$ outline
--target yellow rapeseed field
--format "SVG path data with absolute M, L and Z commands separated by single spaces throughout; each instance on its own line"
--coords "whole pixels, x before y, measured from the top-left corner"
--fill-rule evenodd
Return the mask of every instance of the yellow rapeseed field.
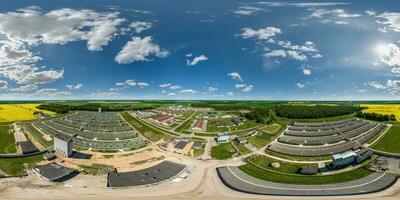
M 362 104 L 359 106 L 363 107 L 367 107 L 369 108 L 362 111 L 368 113 L 387 114 L 387 115 L 394 114 L 396 117 L 397 121 L 400 121 L 400 104 Z
M 0 122 L 10 122 L 15 121 L 30 120 L 35 119 L 35 117 L 33 113 L 36 111 L 41 111 L 45 113 L 51 114 L 55 114 L 51 112 L 38 109 L 36 108 L 41 104 L 0 104 Z

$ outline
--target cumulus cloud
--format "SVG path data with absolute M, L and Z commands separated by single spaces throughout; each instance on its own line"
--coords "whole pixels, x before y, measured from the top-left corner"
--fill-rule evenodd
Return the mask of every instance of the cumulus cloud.
M 398 12 L 384 12 L 384 13 L 377 15 L 374 16 L 378 19 L 377 22 L 379 23 L 388 26 L 384 28 L 390 29 L 396 32 L 400 32 L 400 13 Z M 382 29 L 385 30 L 387 29 Z
M 384 63 L 389 66 L 393 67 L 391 71 L 392 73 L 399 74 L 400 72 L 400 47 L 395 44 L 390 44 L 383 44 L 379 45 L 378 51 L 379 57 L 381 62 Z
M 138 82 L 137 85 L 142 88 L 149 86 L 150 84 L 146 82 Z
M 288 56 L 289 57 L 299 61 L 305 61 L 307 60 L 307 56 L 305 55 L 301 52 L 297 51 L 290 50 L 286 52 Z
M 118 12 L 97 12 L 85 9 L 80 10 L 74 9 L 58 9 L 45 12 L 36 7 L 27 7 L 29 8 L 20 9 L 16 12 L 10 12 L 0 13 L 0 35 L 2 36 L 0 40 L 0 75 L 21 84 L 33 85 L 51 83 L 63 77 L 64 71 L 52 69 L 40 69 L 34 65 L 43 58 L 30 51 L 31 48 L 41 44 L 65 44 L 75 41 L 87 41 L 87 48 L 92 51 L 99 51 L 111 41 L 116 34 L 117 28 L 125 19 L 118 17 Z
M 169 53 L 167 50 L 163 50 L 156 44 L 152 42 L 152 37 L 148 36 L 143 38 L 139 37 L 132 37 L 132 40 L 126 43 L 125 45 L 115 58 L 115 61 L 120 64 L 128 64 L 137 61 L 148 61 L 148 56 L 155 55 L 153 56 L 164 58 L 162 57 L 167 57 Z
M 394 80 L 388 79 L 385 84 L 381 84 L 381 83 L 375 81 L 371 82 L 368 82 L 367 85 L 375 89 L 380 90 L 385 90 L 391 94 L 397 94 L 400 90 L 400 80 Z
M 136 33 L 140 33 L 151 28 L 154 25 L 150 22 L 145 22 L 139 21 L 135 21 L 130 24 L 130 26 Z
M 175 90 L 180 89 L 183 87 L 179 85 L 172 85 L 168 87 L 170 90 Z
M 169 96 L 176 96 L 176 93 L 172 92 L 168 93 Z
M 226 74 L 233 79 L 235 80 L 239 80 L 243 82 L 244 81 L 241 76 L 238 72 L 233 72 Z
M 0 90 L 4 90 L 8 89 L 8 82 L 3 80 L 0 80 Z
M 171 83 L 162 83 L 164 84 L 160 84 L 159 87 L 164 88 L 166 88 L 171 86 Z
M 66 84 L 65 86 L 70 90 L 78 90 L 82 88 L 83 86 L 83 84 L 81 83 L 79 83 L 75 85 L 71 84 Z
M 272 51 L 265 54 L 264 55 L 264 56 L 269 57 L 284 57 L 282 58 L 286 57 L 286 53 L 285 50 L 272 50 Z
M 289 41 L 279 41 L 278 44 L 279 45 L 285 48 L 298 51 L 307 52 L 317 52 L 318 50 L 315 45 L 312 41 L 307 41 L 302 45 L 295 45 L 293 44 Z
M 302 69 L 303 74 L 307 76 L 311 75 L 312 73 L 310 69 Z
M 296 86 L 299 88 L 304 88 L 305 86 L 305 84 L 301 83 L 296 83 Z
M 37 85 L 32 85 L 33 84 L 29 85 L 24 85 L 17 88 L 10 89 L 12 90 L 10 91 L 21 92 L 26 92 L 36 90 L 38 88 Z
M 65 44 L 72 41 L 85 40 L 87 41 L 88 50 L 101 51 L 103 46 L 107 45 L 112 38 L 117 29 L 116 27 L 121 24 L 124 20 L 123 18 L 118 18 L 118 13 L 102 13 L 84 9 L 80 10 L 71 9 L 67 8 L 43 12 L 39 9 L 34 7 L 24 9 L 20 9 L 19 12 L 9 12 L 0 14 L 0 32 L 8 37 L 8 39 L 16 40 L 25 42 L 30 45 L 45 44 Z
M 330 9 L 332 10 L 324 9 L 314 9 L 312 13 L 308 16 L 311 18 L 315 18 L 314 17 L 318 18 L 322 18 L 328 16 L 328 17 L 343 18 L 350 18 L 359 17 L 362 15 L 354 13 L 349 13 L 343 9 Z
M 187 65 L 189 66 L 193 66 L 200 62 L 208 60 L 208 58 L 204 55 L 200 55 L 196 57 L 191 60 L 189 59 L 187 59 Z
M 250 92 L 254 87 L 253 85 L 243 84 L 235 84 L 235 88 L 238 89 L 239 89 L 243 92 Z
M 210 86 L 207 88 L 208 93 L 209 92 L 214 92 L 218 90 L 218 88 Z
M 227 91 L 226 96 L 234 96 L 235 93 L 233 92 L 228 92 Z
M 256 30 L 247 27 L 242 29 L 242 33 L 240 34 L 244 39 L 251 38 L 255 38 L 261 40 L 268 40 L 272 37 L 278 34 L 280 34 L 282 33 L 281 29 L 274 27 L 267 27 Z

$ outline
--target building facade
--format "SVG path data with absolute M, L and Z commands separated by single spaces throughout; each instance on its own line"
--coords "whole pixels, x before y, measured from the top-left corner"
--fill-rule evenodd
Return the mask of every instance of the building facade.
M 72 155 L 73 142 L 72 138 L 66 136 L 59 134 L 61 135 L 56 135 L 53 140 L 54 142 L 54 147 L 53 147 L 56 154 L 59 154 L 65 157 L 68 157 Z

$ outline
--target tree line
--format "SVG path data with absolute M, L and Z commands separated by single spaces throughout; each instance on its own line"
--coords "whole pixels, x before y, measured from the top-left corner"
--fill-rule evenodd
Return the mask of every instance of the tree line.
M 322 118 L 331 117 L 350 114 L 361 111 L 363 109 L 359 107 L 349 106 L 326 106 L 322 105 L 310 106 L 301 106 L 283 105 L 279 105 L 281 106 L 276 106 L 275 111 L 276 115 L 280 117 L 290 118 L 295 119 L 309 119 Z
M 358 112 L 356 116 L 360 118 L 362 118 L 370 120 L 379 121 L 396 121 L 396 116 L 393 114 L 388 115 L 386 114 L 369 113 Z
M 122 104 L 118 105 L 112 104 L 107 104 L 91 103 L 75 105 L 65 104 L 50 103 L 48 104 L 42 104 L 38 106 L 39 109 L 46 110 L 61 114 L 70 112 L 71 111 L 79 110 L 88 111 L 98 111 L 99 107 L 103 111 L 107 112 L 108 111 L 116 111 L 135 110 L 141 110 L 152 109 L 158 106 L 149 105 L 131 104 Z

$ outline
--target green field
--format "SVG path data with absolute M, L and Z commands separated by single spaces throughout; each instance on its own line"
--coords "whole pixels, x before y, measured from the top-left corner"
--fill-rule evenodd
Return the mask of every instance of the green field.
M 392 126 L 388 131 L 376 144 L 372 146 L 372 148 L 378 150 L 391 153 L 400 153 L 400 126 Z
M 13 176 L 23 175 L 24 173 L 25 165 L 29 170 L 37 165 L 35 164 L 43 160 L 43 155 L 37 155 L 35 156 L 23 158 L 0 158 L 0 169 L 7 174 Z
M 289 160 L 294 161 L 316 161 L 331 160 L 331 156 L 322 156 L 310 157 L 292 156 L 278 153 L 271 151 L 267 149 L 266 149 L 265 153 L 272 156 Z
M 352 171 L 339 174 L 321 176 L 323 175 L 289 175 L 277 173 L 271 171 L 263 170 L 251 164 L 246 164 L 239 167 L 241 170 L 249 175 L 263 180 L 280 183 L 293 184 L 311 185 L 324 184 L 330 184 L 337 183 L 346 182 L 362 178 L 367 176 L 373 173 L 363 168 L 359 168 Z
M 35 127 L 31 126 L 33 125 L 29 123 L 21 123 L 21 127 L 28 132 L 40 143 L 44 146 L 47 147 L 51 146 L 53 143 L 52 141 L 48 141 L 45 139 L 44 138 L 42 133 L 38 131 Z
M 0 154 L 8 154 L 15 153 L 17 152 L 16 147 L 14 136 L 12 133 L 10 135 L 9 130 L 9 123 L 2 123 L 0 126 Z
M 211 152 L 212 159 L 213 158 L 221 160 L 225 160 L 231 158 L 236 152 L 236 151 L 232 146 L 230 143 L 221 143 L 223 144 L 218 144 L 218 146 L 213 146 Z
M 247 159 L 248 162 L 250 162 L 255 165 L 260 167 L 260 168 L 272 171 L 279 173 L 293 174 L 297 174 L 299 170 L 303 167 L 308 166 L 317 166 L 317 164 L 309 164 L 293 163 L 276 160 L 263 155 L 254 155 Z M 279 168 L 275 168 L 270 165 L 274 162 L 278 162 L 281 166 Z
M 236 141 L 231 142 L 237 147 L 241 155 L 243 155 L 251 153 L 251 152 L 247 147 L 246 148 L 244 144 L 241 144 Z
M 121 112 L 121 116 L 137 130 L 144 136 L 153 142 L 161 140 L 163 138 L 167 137 L 169 136 L 165 133 L 159 130 L 149 126 L 143 123 L 132 116 L 126 112 L 122 113 Z
M 176 132 L 183 133 L 187 133 L 185 132 L 181 132 L 184 130 L 189 130 L 190 128 L 191 123 L 192 123 L 195 118 L 197 114 L 197 113 L 195 114 L 186 121 L 180 125 L 175 129 Z

